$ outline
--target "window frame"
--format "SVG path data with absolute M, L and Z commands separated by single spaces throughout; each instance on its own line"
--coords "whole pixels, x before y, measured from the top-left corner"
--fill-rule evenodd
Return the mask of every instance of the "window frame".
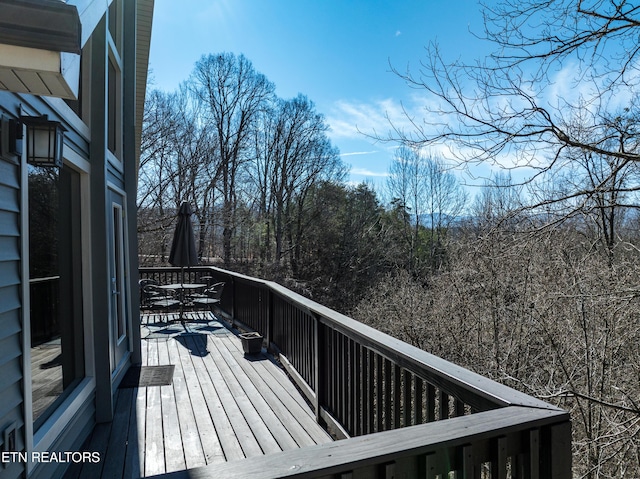
M 96 388 L 93 335 L 93 326 L 91 321 L 92 301 L 91 263 L 90 194 L 90 163 L 76 152 L 65 146 L 63 151 L 64 165 L 79 174 L 81 204 L 80 209 L 81 272 L 82 292 L 82 315 L 84 354 L 84 375 L 64 399 L 41 424 L 38 429 L 34 431 L 32 396 L 31 359 L 31 336 L 29 304 L 30 300 L 29 287 L 22 287 L 22 316 L 23 338 L 23 395 L 25 419 L 25 449 L 29 458 L 34 451 L 49 451 L 70 422 L 87 402 L 92 398 Z M 21 169 L 21 217 L 22 231 L 29 232 L 28 171 L 25 155 L 20 159 Z M 21 238 L 22 258 L 22 281 L 24 285 L 29 285 L 29 234 L 23 234 Z M 27 475 L 36 467 L 35 463 L 27 462 L 26 467 Z

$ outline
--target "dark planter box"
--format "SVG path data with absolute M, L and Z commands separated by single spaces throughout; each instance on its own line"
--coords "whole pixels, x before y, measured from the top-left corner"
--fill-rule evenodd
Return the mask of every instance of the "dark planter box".
M 241 334 L 240 336 L 242 344 L 245 355 L 250 355 L 259 354 L 262 349 L 263 336 L 256 332 L 250 332 Z

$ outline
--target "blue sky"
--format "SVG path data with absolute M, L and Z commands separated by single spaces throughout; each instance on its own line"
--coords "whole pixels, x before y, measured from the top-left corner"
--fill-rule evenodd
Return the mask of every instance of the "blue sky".
M 223 52 L 243 53 L 257 69 L 275 84 L 278 96 L 289 99 L 300 93 L 307 95 L 331 127 L 330 138 L 339 149 L 346 164 L 351 166 L 351 182 L 367 181 L 379 188 L 383 185 L 395 145 L 374 142 L 357 131 L 385 133 L 389 130 L 386 115 L 400 124 L 404 121 L 402 107 L 419 116 L 424 94 L 409 87 L 390 71 L 389 63 L 400 70 L 417 70 L 429 42 L 437 40 L 447 58 L 455 59 L 461 56 L 469 59 L 481 56 L 485 47 L 471 32 L 482 34 L 482 18 L 477 0 L 354 0 L 183 0 L 179 1 L 158 0 L 155 4 L 150 60 L 155 88 L 172 91 L 189 76 L 196 61 L 204 54 Z

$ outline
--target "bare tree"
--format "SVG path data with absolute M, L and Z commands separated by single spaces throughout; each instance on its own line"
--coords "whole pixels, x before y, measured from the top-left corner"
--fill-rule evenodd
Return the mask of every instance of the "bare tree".
M 290 262 L 293 272 L 297 274 L 302 254 L 302 239 L 314 218 L 307 214 L 308 205 L 307 198 L 314 187 L 320 183 L 325 182 L 343 183 L 346 175 L 346 169 L 339 155 L 339 151 L 323 133 L 315 138 L 311 145 L 305 162 L 300 167 L 290 186 L 293 193 L 290 208 L 291 220 L 287 224 L 287 233 L 290 255 Z
M 638 291 L 638 272 L 633 255 L 616 257 L 616 268 L 610 268 L 606 257 L 593 250 L 589 240 L 568 224 L 528 238 L 494 228 L 478 239 L 475 234 L 459 238 L 451 251 L 451 267 L 426 283 L 403 271 L 382 279 L 354 310 L 354 317 L 426 350 L 571 411 L 574 455 L 574 477 L 589 479 L 636 477 L 640 474 L 638 439 L 640 432 L 640 405 L 637 398 L 640 391 L 640 350 L 636 347 L 640 338 Z
M 409 249 L 408 253 L 410 260 L 409 268 L 412 272 L 418 269 L 421 257 L 427 252 L 432 269 L 440 268 L 444 260 L 445 239 L 449 228 L 459 217 L 466 206 L 467 194 L 461 187 L 456 178 L 442 159 L 429 156 L 407 147 L 400 147 L 389 169 L 387 187 L 394 202 L 407 212 L 403 217 L 405 236 Z
M 426 107 L 431 119 L 423 123 L 413 120 L 413 131 L 396 130 L 392 136 L 410 145 L 449 143 L 460 164 L 469 167 L 479 161 L 507 168 L 526 168 L 530 180 L 543 173 L 564 168 L 580 153 L 607 157 L 624 163 L 640 161 L 640 150 L 628 144 L 623 148 L 611 140 L 610 109 L 622 104 L 630 104 L 637 91 L 639 77 L 637 63 L 640 7 L 626 1 L 606 0 L 601 1 L 565 0 L 552 1 L 530 0 L 519 2 L 505 0 L 495 4 L 482 4 L 485 24 L 484 38 L 495 45 L 495 54 L 474 63 L 450 62 L 443 58 L 437 45 L 428 47 L 428 56 L 418 71 L 396 72 L 412 86 L 426 91 L 437 99 Z M 432 122 L 432 118 L 444 118 L 439 122 Z M 578 118 L 581 128 L 574 128 Z M 593 192 L 598 186 L 582 193 Z
M 232 239 L 236 225 L 235 218 L 237 199 L 237 182 L 239 172 L 244 163 L 251 158 L 252 132 L 260 112 L 272 97 L 275 89 L 273 84 L 263 75 L 256 71 L 250 61 L 242 55 L 236 56 L 230 53 L 204 55 L 196 64 L 192 77 L 192 90 L 196 97 L 207 109 L 204 118 L 215 132 L 220 163 L 219 170 L 214 176 L 219 179 L 222 201 L 223 255 L 225 265 L 229 266 L 232 256 Z
M 462 188 L 454 175 L 443 160 L 439 158 L 430 157 L 425 160 L 426 167 L 425 190 L 427 203 L 426 210 L 429 215 L 429 238 L 431 266 L 433 270 L 439 269 L 445 261 L 448 231 L 460 218 L 465 209 L 468 197 L 467 192 Z
M 427 175 L 425 163 L 417 151 L 405 146 L 398 149 L 391 163 L 387 180 L 387 189 L 395 204 L 407 213 L 401 216 L 402 221 L 404 237 L 409 249 L 408 254 L 410 272 L 415 270 L 420 239 L 420 228 L 427 201 L 425 179 Z
M 173 135 L 176 125 L 174 102 L 172 96 L 154 89 L 146 98 L 144 115 L 140 165 L 138 173 L 138 233 L 141 238 L 140 245 L 141 261 L 163 261 L 170 236 L 171 221 L 167 213 L 169 198 L 168 191 L 174 179 L 175 139 Z
M 274 107 L 264 110 L 260 113 L 254 139 L 255 160 L 251 165 L 250 171 L 251 181 L 254 187 L 257 210 L 257 221 L 259 225 L 259 256 L 263 266 L 269 263 L 272 259 L 271 243 L 272 239 L 272 224 L 273 198 L 271 184 L 272 174 L 276 159 L 277 149 L 276 145 L 279 139 L 277 132 L 279 120 Z
M 515 184 L 511 176 L 510 172 L 498 171 L 489 179 L 485 181 L 475 199 L 470 212 L 473 220 L 476 224 L 478 232 L 490 230 L 499 226 L 503 229 L 510 227 L 521 222 L 521 217 L 519 213 L 523 210 L 522 186 Z
M 260 191 L 260 211 L 269 217 L 270 222 L 267 226 L 267 241 L 273 230 L 274 250 L 273 259 L 277 265 L 287 256 L 294 270 L 300 257 L 300 240 L 306 226 L 304 211 L 305 207 L 305 200 L 309 190 L 320 181 L 333 180 L 340 181 L 345 173 L 337 151 L 327 139 L 328 126 L 322 115 L 317 112 L 313 103 L 305 95 L 299 95 L 291 100 L 277 100 L 272 108 L 262 118 L 260 124 L 261 129 L 256 131 L 256 159 L 253 163 L 252 176 Z
M 553 204 L 560 213 L 555 216 L 565 217 L 578 216 L 583 219 L 588 233 L 612 261 L 615 248 L 619 240 L 619 230 L 629 209 L 637 208 L 638 173 L 640 169 L 640 164 L 614 156 L 599 154 L 583 150 L 575 150 L 566 153 L 569 161 L 566 167 L 556 175 L 559 188 L 547 194 L 544 200 L 547 204 Z M 637 115 L 625 108 L 622 114 L 608 117 L 602 120 L 607 130 L 609 149 L 621 152 L 638 149 L 638 130 L 636 124 Z M 588 136 L 590 131 L 580 131 L 580 125 L 576 122 L 574 137 Z
M 213 148 L 214 132 L 203 122 L 199 104 L 193 101 L 186 86 L 182 85 L 176 92 L 168 94 L 157 91 L 153 92 L 146 105 L 141 164 L 139 175 L 138 203 L 140 216 L 139 229 L 141 234 L 147 233 L 142 243 L 144 247 L 152 247 L 161 250 L 159 261 L 163 260 L 164 252 L 171 235 L 176 212 L 182 201 L 190 201 L 198 218 L 199 254 L 203 254 L 208 233 L 211 228 L 212 197 L 219 165 L 219 157 Z

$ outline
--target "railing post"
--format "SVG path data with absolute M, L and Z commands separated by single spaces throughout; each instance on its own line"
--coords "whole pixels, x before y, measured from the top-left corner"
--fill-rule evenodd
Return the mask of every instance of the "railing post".
M 540 441 L 540 477 L 546 477 L 552 479 L 570 478 L 572 471 L 572 465 L 571 442 L 572 438 L 571 427 L 571 422 L 566 422 L 549 426 L 542 431 L 542 437 Z

